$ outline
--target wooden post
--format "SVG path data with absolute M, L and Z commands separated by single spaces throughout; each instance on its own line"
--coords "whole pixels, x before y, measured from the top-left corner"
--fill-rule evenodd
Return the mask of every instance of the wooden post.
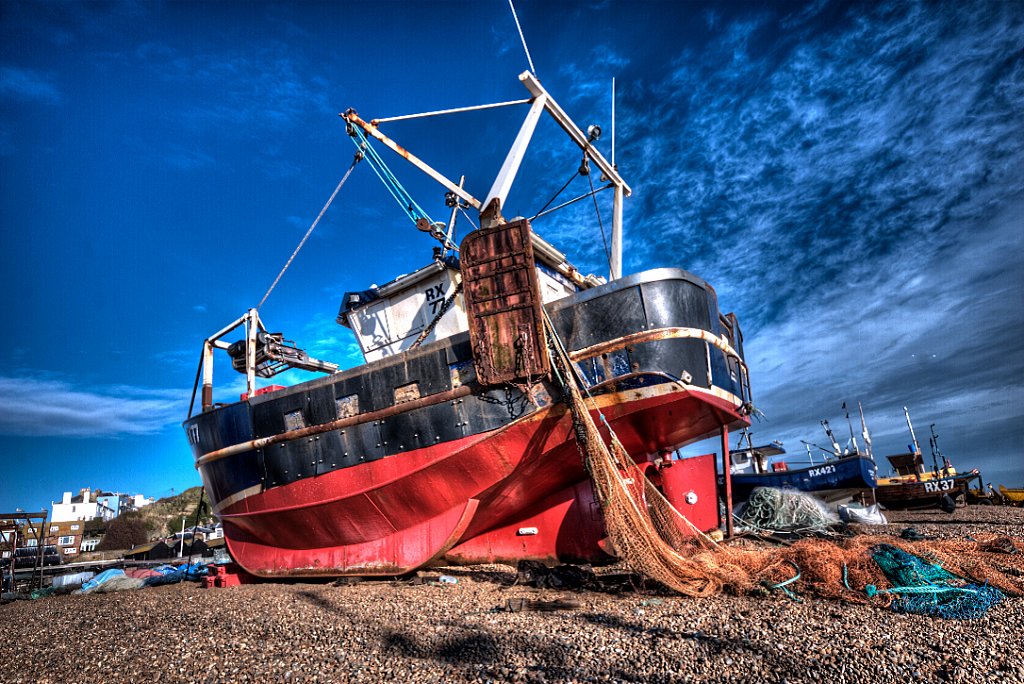
M 726 538 L 732 538 L 734 533 L 733 526 L 733 511 L 730 462 L 729 451 L 728 427 L 723 425 L 721 429 L 721 442 L 723 469 L 723 473 L 725 488 L 726 530 Z

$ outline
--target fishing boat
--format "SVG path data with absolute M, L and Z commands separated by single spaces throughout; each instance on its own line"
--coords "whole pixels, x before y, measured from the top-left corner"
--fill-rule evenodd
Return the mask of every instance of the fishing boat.
M 231 555 L 247 572 L 266 577 L 404 574 L 427 564 L 501 561 L 598 562 L 613 560 L 600 508 L 583 465 L 558 377 L 546 352 L 557 345 L 570 360 L 600 425 L 610 426 L 642 470 L 696 530 L 719 526 L 714 454 L 684 459 L 672 455 L 680 446 L 717 435 L 727 451 L 729 429 L 748 425 L 751 396 L 737 317 L 720 313 L 715 289 L 701 278 L 679 268 L 662 268 L 621 276 L 622 203 L 632 192 L 614 165 L 595 148 L 599 128 L 580 129 L 530 71 L 519 76 L 530 97 L 521 101 L 400 117 L 431 116 L 501 106 L 523 105 L 529 110 L 503 165 L 484 201 L 435 170 L 381 130 L 384 119 L 365 121 L 352 109 L 342 115 L 357 152 L 353 165 L 368 160 L 419 229 L 440 243 L 424 267 L 387 283 L 344 295 L 337 321 L 353 331 L 367 363 L 348 370 L 310 356 L 282 333 L 270 332 L 254 307 L 203 342 L 201 410 L 183 423 L 195 462 L 223 528 Z M 586 195 L 610 188 L 613 201 L 609 280 L 583 274 L 531 228 L 536 216 L 506 220 L 500 213 L 540 115 L 550 115 L 581 153 L 581 175 L 593 165 L 608 184 Z M 442 185 L 450 212 L 449 223 L 435 222 L 405 193 L 374 146 L 389 148 Z M 247 390 L 240 401 L 214 402 L 214 353 L 227 352 L 234 369 L 246 375 Z M 291 386 L 257 387 L 256 381 L 293 368 L 315 371 L 323 376 Z M 479 219 L 458 246 L 453 239 L 457 214 Z
M 912 440 L 911 449 L 906 453 L 886 456 L 896 474 L 892 476 L 878 479 L 876 491 L 877 501 L 889 509 L 910 509 L 941 508 L 951 513 L 955 502 L 966 503 L 968 489 L 971 482 L 977 479 L 980 487 L 981 479 L 980 472 L 976 469 L 960 474 L 941 453 L 938 444 L 938 437 L 932 423 L 930 441 L 932 453 L 933 466 L 931 470 L 926 469 L 921 451 L 910 418 L 908 408 L 903 408 Z M 939 467 L 940 459 L 943 465 Z
M 999 489 L 1000 494 L 1005 502 L 1009 505 L 1020 506 L 1024 506 L 1024 488 L 1008 488 L 1000 484 Z
M 789 488 L 810 493 L 828 503 L 847 500 L 876 486 L 876 468 L 873 459 L 859 453 L 830 457 L 816 463 L 808 452 L 808 461 L 798 462 L 787 460 L 777 460 L 769 464 L 768 457 L 779 456 L 786 453 L 779 441 L 767 445 L 755 447 L 751 445 L 730 452 L 732 487 L 734 495 L 737 499 L 747 498 L 753 489 L 759 487 Z

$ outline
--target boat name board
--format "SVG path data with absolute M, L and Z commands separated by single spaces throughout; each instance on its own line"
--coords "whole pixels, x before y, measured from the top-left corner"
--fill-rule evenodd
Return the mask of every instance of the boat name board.
M 933 493 L 949 491 L 955 488 L 955 482 L 951 479 L 942 479 L 944 480 L 932 481 L 927 481 L 923 482 L 924 488 L 926 492 Z

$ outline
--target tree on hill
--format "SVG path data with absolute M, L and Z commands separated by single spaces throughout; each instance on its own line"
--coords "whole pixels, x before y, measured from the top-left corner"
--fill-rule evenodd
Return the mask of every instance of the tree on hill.
M 106 533 L 96 548 L 101 551 L 129 549 L 136 545 L 146 543 L 152 530 L 143 517 L 136 513 L 126 513 L 107 523 Z
M 169 519 L 166 526 L 167 530 L 169 536 L 180 533 L 183 525 L 186 532 L 197 524 L 197 519 L 196 510 L 199 503 L 197 500 L 190 510 L 181 513 Z M 199 509 L 198 524 L 202 525 L 208 522 L 211 514 L 211 508 L 209 502 L 204 500 Z

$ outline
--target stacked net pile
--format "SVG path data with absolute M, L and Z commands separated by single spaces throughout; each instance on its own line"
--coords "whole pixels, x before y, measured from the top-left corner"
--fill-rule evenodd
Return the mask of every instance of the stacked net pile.
M 819 500 L 805 492 L 766 487 L 758 487 L 752 491 L 742 512 L 739 516 L 744 524 L 757 530 L 774 531 L 784 530 L 789 532 L 806 533 L 826 533 L 838 520 Z
M 858 536 L 844 540 L 803 539 L 785 548 L 717 544 L 679 513 L 633 461 L 606 421 L 607 444 L 573 375 L 571 363 L 550 329 L 552 359 L 572 416 L 576 439 L 603 513 L 608 536 L 619 559 L 631 569 L 679 593 L 690 596 L 707 596 L 724 591 L 740 594 L 762 593 L 785 587 L 785 591 L 859 603 L 869 602 L 867 586 L 888 590 L 894 586 L 872 551 L 884 543 L 910 556 L 926 555 L 930 563 L 941 565 L 948 574 L 1019 596 L 1024 595 L 1024 553 L 1011 539 L 906 541 L 887 536 Z M 870 600 L 892 603 L 895 594 L 878 590 Z M 771 506 L 773 517 L 788 509 L 777 500 Z

